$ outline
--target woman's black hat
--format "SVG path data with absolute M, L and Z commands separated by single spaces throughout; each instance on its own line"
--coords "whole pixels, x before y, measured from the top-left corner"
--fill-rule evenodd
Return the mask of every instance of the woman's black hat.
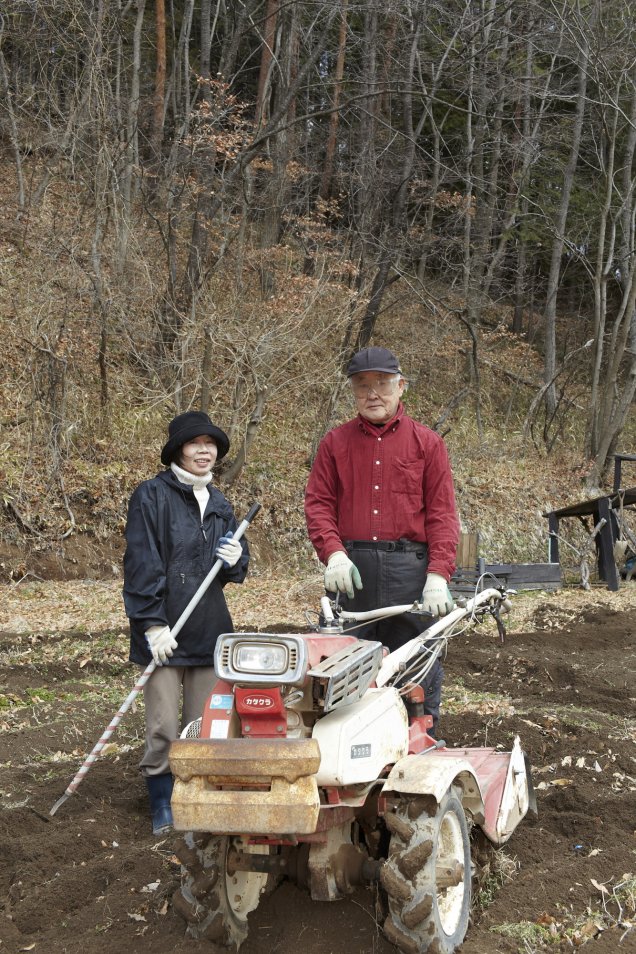
M 228 453 L 230 445 L 229 439 L 225 432 L 213 424 L 206 413 L 199 411 L 188 411 L 175 417 L 168 425 L 168 440 L 161 452 L 161 462 L 166 466 L 170 466 L 181 446 L 199 436 L 206 435 L 213 438 L 218 448 L 217 460 L 221 459 Z

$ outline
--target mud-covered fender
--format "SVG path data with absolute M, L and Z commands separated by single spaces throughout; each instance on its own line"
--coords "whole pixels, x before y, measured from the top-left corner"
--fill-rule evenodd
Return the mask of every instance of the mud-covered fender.
M 511 751 L 505 752 L 492 748 L 467 748 L 463 749 L 431 748 L 417 755 L 408 755 L 395 764 L 383 787 L 383 792 L 432 795 L 439 803 L 451 784 L 461 785 L 463 806 L 493 844 L 499 846 L 505 843 L 529 810 L 535 808 L 529 767 L 517 736 Z
M 472 816 L 475 822 L 481 824 L 484 818 L 484 801 L 478 780 L 469 761 L 462 757 L 436 756 L 436 751 L 425 753 L 408 755 L 397 762 L 392 769 L 382 788 L 382 793 L 395 792 L 409 794 L 432 795 L 439 803 L 452 784 L 460 784 L 462 791 L 462 801 L 465 808 Z

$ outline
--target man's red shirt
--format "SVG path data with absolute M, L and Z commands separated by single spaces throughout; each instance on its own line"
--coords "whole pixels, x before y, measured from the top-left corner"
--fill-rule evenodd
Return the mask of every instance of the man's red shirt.
M 308 481 L 305 497 L 305 512 L 309 537 L 321 561 L 326 564 L 331 553 L 342 549 L 345 540 L 392 541 L 402 538 L 428 543 L 428 571 L 440 574 L 449 580 L 454 570 L 459 528 L 451 469 L 444 441 L 433 431 L 409 417 L 400 402 L 396 415 L 382 427 L 373 426 L 360 415 L 327 433 L 321 442 Z

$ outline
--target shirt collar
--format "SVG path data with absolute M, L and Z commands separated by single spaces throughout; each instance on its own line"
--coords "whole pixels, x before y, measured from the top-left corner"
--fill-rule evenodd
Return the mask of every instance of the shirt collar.
M 396 429 L 399 425 L 400 421 L 404 414 L 404 407 L 401 401 L 399 403 L 398 408 L 394 416 L 382 426 L 374 426 L 365 418 L 360 414 L 358 414 L 358 424 L 361 430 L 368 434 L 379 435 L 384 435 L 387 431 Z

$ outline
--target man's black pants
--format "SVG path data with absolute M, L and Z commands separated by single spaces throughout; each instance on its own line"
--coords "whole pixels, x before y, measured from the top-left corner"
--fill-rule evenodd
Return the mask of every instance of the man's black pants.
M 363 585 L 362 591 L 356 590 L 353 600 L 341 593 L 340 606 L 351 611 L 365 611 L 391 605 L 409 603 L 420 600 L 426 577 L 428 558 L 427 544 L 401 540 L 394 542 L 345 541 L 348 555 L 360 572 Z M 415 614 L 406 613 L 399 616 L 363 624 L 351 623 L 344 627 L 358 637 L 378 641 L 393 651 L 422 632 L 435 621 Z M 430 734 L 435 737 L 439 717 L 444 671 L 438 658 L 422 684 L 425 695 L 424 712 L 433 716 L 433 728 Z

